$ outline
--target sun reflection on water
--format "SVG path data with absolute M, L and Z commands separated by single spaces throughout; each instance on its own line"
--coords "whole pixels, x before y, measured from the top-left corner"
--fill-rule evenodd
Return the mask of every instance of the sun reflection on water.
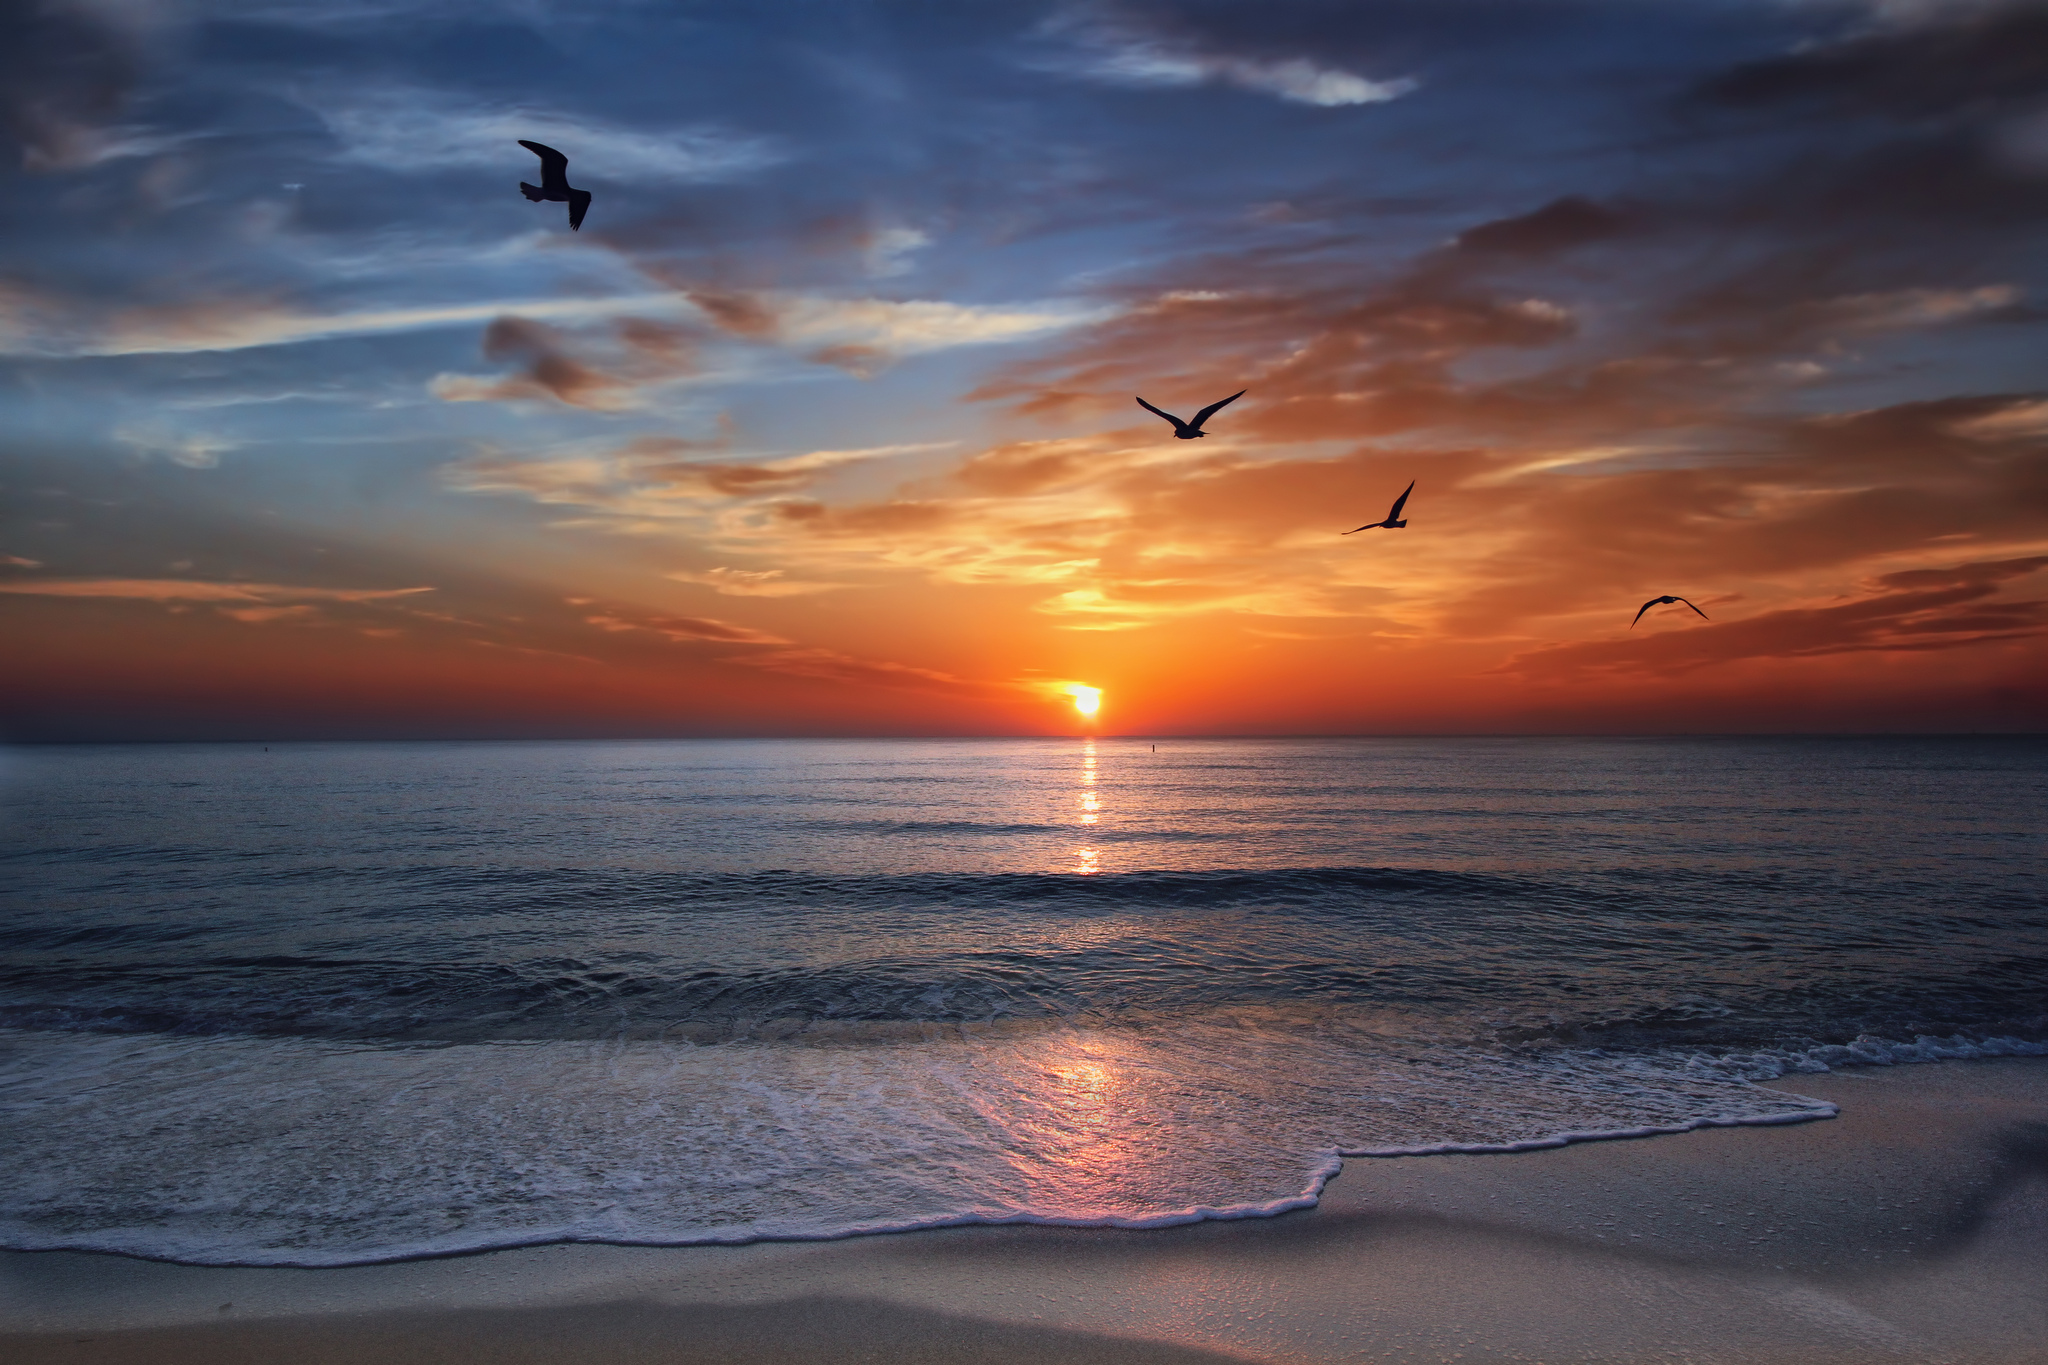
M 1083 739 L 1078 804 L 1080 812 L 1079 823 L 1085 827 L 1098 824 L 1101 808 L 1096 788 L 1098 761 L 1097 744 L 1093 737 Z M 1083 848 L 1076 851 L 1077 863 L 1074 872 L 1084 875 L 1099 873 L 1099 849 Z
M 1162 1095 L 1147 1065 L 1146 1049 L 1134 1040 L 1092 1030 L 1047 1036 L 1036 1069 L 1038 1083 L 1014 1118 L 1034 1159 L 1016 1168 L 1033 1199 L 1083 1216 L 1112 1213 L 1131 1206 L 1128 1185 L 1133 1171 L 1153 1168 L 1152 1163 L 1174 1160 L 1166 1145 L 1182 1140 L 1162 1110 Z

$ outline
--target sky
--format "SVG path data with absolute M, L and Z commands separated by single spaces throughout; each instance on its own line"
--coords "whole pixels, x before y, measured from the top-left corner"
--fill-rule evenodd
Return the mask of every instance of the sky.
M 2048 715 L 2048 5 L 1939 0 L 1185 0 L 1175 3 L 553 0 L 0 0 L 0 739 L 47 740 L 764 735 L 2041 731 Z M 582 230 L 517 188 L 541 176 L 521 137 L 559 148 L 593 201 Z M 1135 397 L 1183 415 L 1242 389 L 1201 440 L 1180 440 Z M 1412 480 L 1406 528 L 1341 533 L 1379 518 Z

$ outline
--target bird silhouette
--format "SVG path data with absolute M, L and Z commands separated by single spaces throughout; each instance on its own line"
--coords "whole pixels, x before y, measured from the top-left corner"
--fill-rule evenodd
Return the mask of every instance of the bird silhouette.
M 1367 529 L 1383 528 L 1388 529 L 1398 529 L 1407 526 L 1406 520 L 1400 518 L 1400 514 L 1415 485 L 1413 480 L 1410 485 L 1394 502 L 1386 518 L 1380 522 L 1368 524 L 1340 534 L 1348 535 Z
M 1639 621 L 1641 616 L 1652 606 L 1677 604 L 1682 603 L 1692 609 L 1704 619 L 1709 619 L 1706 614 L 1688 600 L 1678 596 L 1664 595 L 1652 599 L 1644 603 L 1632 620 L 1630 630 Z
M 1168 421 L 1174 426 L 1176 438 L 1185 440 L 1203 437 L 1208 435 L 1201 427 L 1213 414 L 1248 391 L 1241 391 L 1206 407 L 1198 412 L 1192 422 L 1184 422 L 1179 418 L 1156 407 L 1140 397 L 1135 400 L 1147 410 Z
M 519 144 L 540 156 L 542 185 L 537 187 L 522 181 L 519 186 L 525 197 L 534 202 L 548 201 L 569 203 L 569 224 L 574 231 L 579 229 L 592 198 L 589 192 L 571 188 L 566 179 L 568 161 L 565 154 L 539 143 L 521 139 Z

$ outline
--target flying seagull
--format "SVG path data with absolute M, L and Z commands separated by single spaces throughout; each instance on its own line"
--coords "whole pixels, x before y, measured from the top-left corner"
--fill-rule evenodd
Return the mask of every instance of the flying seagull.
M 1401 512 L 1416 483 L 1412 480 L 1407 489 L 1397 498 L 1385 519 L 1381 522 L 1368 524 L 1340 534 L 1348 535 L 1367 529 L 1383 528 L 1388 529 L 1398 529 L 1407 526 L 1406 520 L 1400 518 Z
M 1630 630 L 1650 607 L 1658 605 L 1668 605 L 1682 603 L 1692 609 L 1704 619 L 1709 619 L 1706 614 L 1688 600 L 1678 596 L 1664 595 L 1645 602 L 1632 620 Z
M 539 143 L 521 139 L 520 144 L 538 155 L 541 162 L 542 184 L 539 188 L 522 181 L 519 186 L 525 197 L 534 202 L 548 201 L 569 203 L 569 223 L 573 231 L 579 229 L 592 198 L 589 192 L 571 188 L 566 181 L 567 159 L 565 154 Z
M 1143 407 L 1174 425 L 1176 439 L 1193 439 L 1203 437 L 1209 434 L 1202 430 L 1203 425 L 1211 416 L 1247 391 L 1240 392 L 1201 409 L 1192 422 L 1186 422 L 1152 405 L 1140 396 L 1136 401 Z

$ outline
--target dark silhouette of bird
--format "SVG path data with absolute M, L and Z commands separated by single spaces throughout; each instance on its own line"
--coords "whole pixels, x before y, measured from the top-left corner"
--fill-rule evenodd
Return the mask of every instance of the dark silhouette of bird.
M 539 143 L 521 139 L 519 144 L 540 156 L 542 185 L 537 187 L 522 181 L 519 186 L 525 197 L 534 202 L 548 201 L 569 203 L 569 224 L 574 231 L 579 229 L 592 198 L 589 192 L 572 188 L 568 185 L 566 177 L 568 160 L 565 154 Z
M 1383 528 L 1388 529 L 1398 529 L 1407 526 L 1407 521 L 1399 516 L 1416 483 L 1412 482 L 1394 502 L 1386 518 L 1380 522 L 1368 524 L 1340 534 L 1348 535 L 1367 529 Z
M 1196 415 L 1192 422 L 1184 422 L 1179 418 L 1152 405 L 1140 396 L 1135 400 L 1143 407 L 1174 425 L 1176 438 L 1185 440 L 1203 437 L 1209 434 L 1201 429 L 1205 422 L 1219 410 L 1243 395 L 1245 391 L 1240 392 L 1201 409 Z
M 1631 622 L 1630 630 L 1645 612 L 1652 606 L 1677 604 L 1682 603 L 1692 609 L 1704 619 L 1709 619 L 1704 612 L 1684 598 L 1671 595 L 1664 595 L 1652 599 L 1644 603 Z

